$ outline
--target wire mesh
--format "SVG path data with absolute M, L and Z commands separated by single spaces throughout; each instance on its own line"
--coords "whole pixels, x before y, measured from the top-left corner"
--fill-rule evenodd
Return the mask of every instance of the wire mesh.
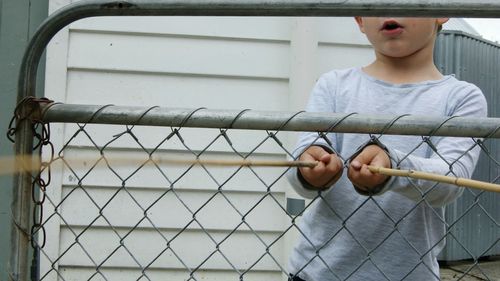
M 432 201 L 432 191 L 443 187 L 437 182 L 424 191 L 417 180 L 407 178 L 410 185 L 420 196 L 413 206 L 397 216 L 384 208 L 384 204 L 377 195 L 360 196 L 360 203 L 349 213 L 342 213 L 328 200 L 325 192 L 318 192 L 314 198 L 305 201 L 303 208 L 289 208 L 287 198 L 301 198 L 292 192 L 285 178 L 291 167 L 259 167 L 236 165 L 231 167 L 203 164 L 202 160 L 275 160 L 295 159 L 295 133 L 282 130 L 302 113 L 291 115 L 272 130 L 243 130 L 231 128 L 248 110 L 235 114 L 229 126 L 222 128 L 184 127 L 201 109 L 194 109 L 186 113 L 177 126 L 153 127 L 137 125 L 155 108 L 147 108 L 129 125 L 91 124 L 106 107 L 101 107 L 82 123 L 52 124 L 60 134 L 50 136 L 50 143 L 60 143 L 52 153 L 52 144 L 41 157 L 50 169 L 41 169 L 38 182 L 48 183 L 38 190 L 40 196 L 34 199 L 38 206 L 35 226 L 31 235 L 34 248 L 40 253 L 39 280 L 287 280 L 290 275 L 298 274 L 311 263 L 321 263 L 337 280 L 356 280 L 356 275 L 368 264 L 373 265 L 384 280 L 417 280 L 416 272 L 433 270 L 425 257 L 440 248 L 446 239 L 459 243 L 468 257 L 466 265 L 452 266 L 453 274 L 440 273 L 442 280 L 499 280 L 493 260 L 500 252 L 500 213 L 490 200 L 498 199 L 497 193 L 466 189 L 475 199 L 471 202 L 460 202 L 463 212 L 452 221 L 447 220 Z M 488 149 L 497 139 L 470 137 L 471 146 L 453 161 L 446 160 L 436 147 L 434 134 L 451 119 L 446 119 L 427 135 L 409 137 L 415 144 L 414 149 L 407 152 L 407 158 L 417 150 L 424 149 L 437 154 L 450 169 L 446 174 L 454 176 L 453 165 L 473 149 L 481 149 L 482 157 L 495 167 L 499 165 L 497 152 Z M 408 237 L 402 229 L 416 209 L 427 206 L 446 228 L 445 234 L 423 249 L 415 247 L 415 237 Z M 342 227 L 330 233 L 324 242 L 311 241 L 301 223 L 302 215 L 318 204 L 326 204 L 332 215 L 342 221 Z M 322 254 L 322 250 L 340 235 L 346 235 L 361 248 L 364 256 L 345 273 L 330 266 L 329 257 Z M 356 229 L 350 229 L 350 222 L 366 205 L 388 222 L 381 230 L 385 238 L 369 246 L 360 239 Z M 377 255 L 380 249 L 389 247 L 394 236 L 403 241 L 406 248 L 393 251 L 405 251 L 417 256 L 409 267 L 401 270 L 399 279 L 394 279 Z M 459 223 L 478 209 L 483 213 L 481 224 L 468 227 L 487 227 L 493 234 L 482 249 L 471 249 Z M 316 246 L 316 254 L 297 272 L 290 272 L 287 263 L 292 248 L 299 237 Z M 404 117 L 396 116 L 387 122 L 380 134 L 359 134 L 365 141 L 384 140 L 388 131 Z M 315 136 L 311 144 L 328 141 L 327 135 L 352 116 L 348 114 L 331 124 L 328 130 L 310 133 Z M 484 181 L 497 182 L 498 174 L 491 178 L 477 178 Z M 171 159 L 189 160 L 181 165 Z M 353 155 L 340 155 L 343 160 L 349 160 Z M 439 274 L 432 273 L 435 280 L 440 280 Z

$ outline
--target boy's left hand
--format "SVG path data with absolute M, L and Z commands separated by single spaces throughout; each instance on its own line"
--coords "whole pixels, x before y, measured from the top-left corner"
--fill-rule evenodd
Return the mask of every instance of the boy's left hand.
M 388 178 L 388 176 L 371 172 L 367 166 L 369 165 L 388 168 L 391 168 L 391 161 L 386 151 L 377 145 L 368 145 L 355 158 L 351 160 L 348 171 L 348 177 L 353 184 L 367 192 L 376 187 L 384 183 Z

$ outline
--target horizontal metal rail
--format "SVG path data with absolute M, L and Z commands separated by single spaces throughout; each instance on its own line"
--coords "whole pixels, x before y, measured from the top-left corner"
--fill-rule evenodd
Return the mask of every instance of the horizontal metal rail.
M 262 111 L 245 110 L 241 111 L 233 110 L 186 109 L 179 108 L 117 106 L 87 105 L 77 104 L 51 104 L 42 106 L 42 121 L 49 122 L 112 124 L 181 127 L 224 128 L 260 130 L 301 131 L 326 131 L 346 133 L 360 133 L 404 135 L 471 137 L 481 137 L 500 138 L 500 118 L 431 117 L 406 115 L 400 116 L 325 113 Z

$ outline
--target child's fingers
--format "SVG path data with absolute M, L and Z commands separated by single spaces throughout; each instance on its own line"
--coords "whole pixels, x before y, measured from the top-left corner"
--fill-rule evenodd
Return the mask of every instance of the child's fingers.
M 377 173 L 373 173 L 368 169 L 368 165 L 363 165 L 362 169 L 361 170 L 361 176 L 360 176 L 364 181 L 365 179 L 365 186 L 376 186 L 383 182 L 384 182 L 387 177 L 387 176 Z
M 331 185 L 332 184 L 336 182 L 342 175 L 343 171 L 343 163 L 341 159 L 337 156 L 333 154 L 330 154 L 328 161 L 328 163 L 325 167 L 326 172 L 329 176 L 327 183 Z
M 358 171 L 362 168 L 363 165 L 370 165 L 377 154 L 379 149 L 381 149 L 377 146 L 375 145 L 371 145 L 366 147 L 355 157 L 355 158 L 351 160 L 350 165 L 352 168 Z
M 354 185 L 359 189 L 363 190 L 367 193 L 371 187 L 376 186 L 376 181 L 377 181 L 373 174 L 367 169 L 367 165 L 362 165 L 362 167 L 358 170 L 354 169 L 350 166 L 348 172 L 348 177 L 353 184 Z
M 303 156 L 308 156 L 313 157 L 308 159 L 310 161 L 320 161 L 325 163 L 329 163 L 325 161 L 328 161 L 330 153 L 321 147 L 317 146 L 312 146 L 306 150 L 303 154 Z M 302 161 L 302 156 L 301 159 Z
M 380 174 L 373 173 L 368 169 L 368 165 L 378 166 L 385 167 L 390 167 L 390 160 L 384 150 L 379 147 L 375 145 L 371 145 L 366 147 L 360 154 L 351 161 L 348 172 L 348 177 L 352 183 L 359 187 L 370 188 L 375 187 L 384 182 L 388 177 Z
M 309 177 L 310 175 L 311 183 L 318 187 L 322 187 L 326 188 L 332 185 L 341 177 L 343 169 L 343 164 L 341 160 L 334 154 L 330 154 L 326 157 L 320 162 L 319 162 L 317 166 L 310 170 Z
M 320 161 L 319 161 L 316 166 L 312 167 L 313 168 L 305 167 L 299 167 L 300 171 L 305 178 L 308 179 L 313 179 L 322 177 L 328 171 L 327 166 L 324 162 Z
M 337 157 L 332 157 L 335 155 L 326 153 L 320 157 L 319 160 L 321 162 L 326 164 L 324 165 L 329 165 L 333 163 L 335 161 L 332 161 L 332 160 Z
M 343 167 L 342 161 L 335 154 L 331 154 L 325 150 L 321 147 L 315 147 L 313 146 L 308 149 L 301 155 L 300 160 L 305 161 L 318 161 L 318 164 L 312 168 L 304 167 L 298 168 L 303 178 L 310 184 L 316 187 L 321 188 L 325 188 L 329 186 L 335 182 L 340 177 Z
M 313 178 L 314 178 L 323 173 L 325 169 L 325 163 L 319 160 L 323 157 L 322 148 L 311 147 L 305 151 L 300 157 L 301 162 L 302 161 L 319 161 L 317 165 L 312 168 L 306 167 L 301 167 L 299 168 L 300 172 L 305 179 L 309 182 L 311 182 Z M 326 151 L 325 152 L 327 155 Z
M 381 174 L 372 173 L 368 168 L 368 165 L 370 165 L 370 163 L 366 164 L 362 164 L 358 167 L 355 165 L 351 164 L 349 167 L 349 172 L 350 178 L 351 176 L 353 180 L 362 180 L 367 179 L 369 180 Z
M 391 166 L 390 158 L 389 157 L 386 152 L 381 150 L 380 152 L 375 155 L 375 156 L 369 164 L 369 165 L 381 167 L 390 168 Z
M 307 151 L 305 151 L 299 158 L 300 161 L 318 161 L 320 160 L 316 158 L 315 155 Z
M 332 172 L 336 172 L 342 168 L 343 166 L 343 164 L 339 157 L 338 157 L 334 154 L 330 154 L 324 157 L 323 157 L 321 162 L 325 164 L 325 169 L 328 171 Z

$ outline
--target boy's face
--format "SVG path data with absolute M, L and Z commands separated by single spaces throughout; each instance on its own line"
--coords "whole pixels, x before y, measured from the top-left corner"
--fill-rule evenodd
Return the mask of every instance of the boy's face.
M 415 53 L 427 47 L 432 53 L 432 49 L 439 25 L 444 24 L 449 18 L 389 18 L 367 17 L 355 17 L 360 29 L 367 37 L 377 52 L 389 57 L 402 58 Z

